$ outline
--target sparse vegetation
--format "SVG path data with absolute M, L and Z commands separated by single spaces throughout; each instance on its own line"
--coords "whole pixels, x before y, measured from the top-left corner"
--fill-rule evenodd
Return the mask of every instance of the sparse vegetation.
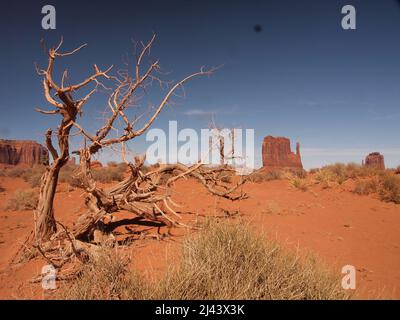
M 329 188 L 336 184 L 340 185 L 349 179 L 353 179 L 371 177 L 378 175 L 384 172 L 384 171 L 374 168 L 359 165 L 354 163 L 347 164 L 339 163 L 335 163 L 337 164 L 325 166 L 320 169 L 314 169 L 313 172 L 315 181 L 323 186 L 323 188 Z
M 379 193 L 381 200 L 389 202 L 393 202 L 397 204 L 400 204 L 400 177 L 396 176 L 392 174 L 387 174 L 382 176 L 381 181 L 380 190 L 379 188 Z
M 14 178 L 18 178 L 18 177 L 23 179 L 27 182 L 29 183 L 30 187 L 34 188 L 35 187 L 39 187 L 41 178 L 46 169 L 46 167 L 42 165 L 35 165 L 34 167 L 28 168 L 20 167 L 8 168 L 3 171 L 3 176 Z
M 302 257 L 284 251 L 276 242 L 266 242 L 264 238 L 252 234 L 244 224 L 234 224 L 209 222 L 201 232 L 185 240 L 181 261 L 178 266 L 168 271 L 162 279 L 151 281 L 145 281 L 135 273 L 128 272 L 126 259 L 118 255 L 116 249 L 105 249 L 85 267 L 79 278 L 66 288 L 62 298 L 73 299 L 227 299 L 347 299 L 348 295 L 341 290 L 339 278 L 335 277 L 323 267 L 317 264 L 316 258 Z
M 371 179 L 367 180 L 358 180 L 355 185 L 354 192 L 361 195 L 368 195 L 373 193 L 377 193 L 382 201 L 391 202 L 398 204 L 400 204 L 400 177 L 396 176 L 393 172 L 387 171 Z
M 42 165 L 36 165 L 31 168 L 26 169 L 24 173 L 22 174 L 22 178 L 27 182 L 28 182 L 31 188 L 39 187 L 40 185 L 41 178 L 43 175 L 46 169 L 46 167 Z
M 354 191 L 356 194 L 363 195 L 368 195 L 377 192 L 379 184 L 375 179 L 371 179 L 373 180 L 357 180 L 355 186 Z
M 65 166 L 60 170 L 59 177 L 58 181 L 61 183 L 68 183 L 71 187 L 75 188 L 80 187 L 82 183 L 81 180 L 77 174 L 77 172 L 79 167 L 74 165 L 69 165 Z
M 0 185 L 0 193 L 5 191 L 5 188 Z
M 25 190 L 17 190 L 14 194 L 8 201 L 6 206 L 6 210 L 12 211 L 25 210 L 32 210 L 36 208 L 38 201 L 38 194 L 36 190 L 32 189 L 29 189 Z
M 260 183 L 268 181 L 284 179 L 283 178 L 284 175 L 282 170 L 277 170 L 259 171 L 261 170 L 254 172 L 250 175 L 249 180 L 251 182 L 256 183 Z
M 92 171 L 92 175 L 94 179 L 95 180 L 99 182 L 105 183 L 109 183 L 115 181 L 122 181 L 123 179 L 123 174 L 125 170 L 120 167 L 116 166 L 118 167 L 107 167 L 97 168 L 93 170 Z
M 5 170 L 5 176 L 10 177 L 16 178 L 17 177 L 22 177 L 25 172 L 26 169 L 20 167 L 16 167 L 14 168 L 9 168 Z
M 293 187 L 302 191 L 304 191 L 303 192 L 308 190 L 308 187 L 306 182 L 305 179 L 297 178 L 297 177 L 290 180 L 291 184 Z

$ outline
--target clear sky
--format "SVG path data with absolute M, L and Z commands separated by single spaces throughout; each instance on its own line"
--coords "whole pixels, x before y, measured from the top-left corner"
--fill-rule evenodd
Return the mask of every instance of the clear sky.
M 34 111 L 35 107 L 47 107 L 34 63 L 45 64 L 47 59 L 40 45 L 42 37 L 49 46 L 56 44 L 63 34 L 66 51 L 86 42 L 89 46 L 75 56 L 64 60 L 57 70 L 68 66 L 73 83 L 81 80 L 92 72 L 91 65 L 95 63 L 104 68 L 110 65 L 122 65 L 123 56 L 132 50 L 132 40 L 148 40 L 154 31 L 158 37 L 151 56 L 159 58 L 164 70 L 171 71 L 170 78 L 177 80 L 203 66 L 223 66 L 210 78 L 196 79 L 186 86 L 186 98 L 176 100 L 176 105 L 165 110 L 154 126 L 165 129 L 169 120 L 177 120 L 179 128 L 207 128 L 213 113 L 216 122 L 223 127 L 255 128 L 257 149 L 256 162 L 260 164 L 262 138 L 267 135 L 285 136 L 300 142 L 304 166 L 309 168 L 335 162 L 360 162 L 367 153 L 377 151 L 383 153 L 389 168 L 400 164 L 400 1 L 387 0 L 243 1 L 134 1 L 26 1 L 0 2 L 0 31 L 2 42 L 0 54 L 0 137 L 10 139 L 33 139 L 43 143 L 43 134 L 48 127 L 57 125 L 57 116 L 44 116 Z M 105 105 L 105 96 L 99 93 L 87 107 L 86 119 L 81 121 L 89 130 L 98 128 Z M 46 4 L 55 5 L 57 12 L 57 30 L 46 31 L 41 28 L 41 7 Z M 354 5 L 357 11 L 357 30 L 343 30 L 341 26 L 341 8 L 348 3 Z M 129 147 L 136 152 L 142 152 L 147 145 L 140 139 Z M 112 157 L 109 151 L 102 155 L 106 158 Z

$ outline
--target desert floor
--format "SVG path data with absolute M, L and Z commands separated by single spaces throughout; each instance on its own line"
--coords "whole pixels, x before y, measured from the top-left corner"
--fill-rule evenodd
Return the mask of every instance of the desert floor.
M 176 183 L 174 200 L 183 206 L 179 209 L 184 223 L 192 224 L 202 220 L 207 216 L 227 217 L 227 211 L 235 216 L 230 219 L 244 219 L 257 232 L 262 233 L 267 238 L 276 239 L 290 250 L 298 250 L 302 253 L 312 252 L 335 273 L 340 274 L 344 265 L 354 265 L 357 270 L 357 281 L 356 298 L 369 299 L 391 298 L 400 299 L 400 205 L 382 202 L 371 196 L 360 196 L 350 192 L 351 186 L 323 189 L 317 185 L 313 185 L 306 191 L 296 190 L 285 180 L 246 184 L 242 189 L 251 197 L 240 202 L 233 203 L 213 197 L 197 182 L 189 180 Z M 8 212 L 3 209 L 8 199 L 17 190 L 29 187 L 21 178 L 0 177 L 0 183 L 7 190 L 0 194 L 0 299 L 32 299 L 53 298 L 53 295 L 42 290 L 40 284 L 33 284 L 28 281 L 38 275 L 46 262 L 42 259 L 36 259 L 20 266 L 10 266 L 10 262 L 33 228 L 33 211 Z M 177 261 L 184 236 L 191 231 L 181 228 L 171 228 L 171 236 L 166 237 L 138 239 L 138 231 L 145 231 L 153 235 L 167 233 L 166 227 L 157 228 L 157 224 L 136 219 L 130 215 L 122 213 L 113 222 L 117 239 L 134 238 L 129 248 L 132 258 L 132 268 L 136 268 L 149 277 L 156 277 L 164 272 Z M 84 210 L 82 190 L 72 190 L 62 183 L 56 196 L 55 211 L 56 218 L 67 226 L 71 225 Z

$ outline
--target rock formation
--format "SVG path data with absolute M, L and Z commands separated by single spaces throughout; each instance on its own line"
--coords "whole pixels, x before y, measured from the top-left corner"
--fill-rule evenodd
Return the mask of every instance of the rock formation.
M 385 168 L 384 160 L 384 156 L 382 155 L 378 152 L 372 152 L 374 153 L 370 153 L 366 158 L 364 162 L 364 165 L 370 167 L 375 167 L 375 168 L 384 170 Z
M 9 165 L 23 165 L 32 166 L 38 164 L 48 164 L 49 158 L 48 151 L 45 147 L 34 141 L 26 140 L 0 140 L 0 164 Z
M 298 142 L 296 145 L 296 153 L 291 152 L 290 139 L 283 137 L 276 137 L 268 136 L 264 138 L 262 148 L 262 152 L 263 168 L 290 168 L 303 169 L 300 153 L 300 145 Z
M 103 167 L 102 163 L 98 161 L 92 161 L 90 164 L 90 166 L 92 169 L 96 169 L 101 168 Z

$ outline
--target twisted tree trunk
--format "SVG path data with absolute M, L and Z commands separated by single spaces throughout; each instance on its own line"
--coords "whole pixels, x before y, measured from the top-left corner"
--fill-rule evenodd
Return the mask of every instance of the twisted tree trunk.
M 37 241 L 44 240 L 48 240 L 57 230 L 56 226 L 56 222 L 54 216 L 54 210 L 53 208 L 54 198 L 57 186 L 59 172 L 60 168 L 53 166 L 52 165 L 45 173 L 42 178 L 41 182 L 38 205 L 35 214 L 35 233 Z
M 71 128 L 70 122 L 76 120 L 76 113 L 73 109 L 70 113 L 64 113 L 64 117 L 58 129 L 58 143 L 60 151 L 59 155 L 52 143 L 52 130 L 48 129 L 46 136 L 46 145 L 53 158 L 53 162 L 47 169 L 42 177 L 37 208 L 34 213 L 35 221 L 35 232 L 36 242 L 47 241 L 57 231 L 56 222 L 54 215 L 54 199 L 57 187 L 58 179 L 60 170 L 69 161 L 69 135 Z

